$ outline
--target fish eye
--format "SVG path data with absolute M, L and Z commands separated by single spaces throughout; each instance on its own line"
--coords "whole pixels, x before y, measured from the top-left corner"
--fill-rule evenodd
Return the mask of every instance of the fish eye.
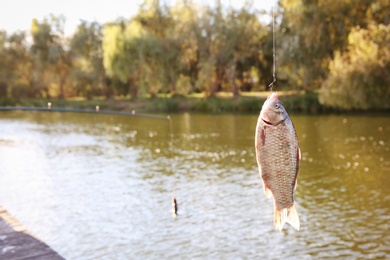
M 279 103 L 275 103 L 274 106 L 277 110 L 278 109 L 280 108 L 280 104 Z

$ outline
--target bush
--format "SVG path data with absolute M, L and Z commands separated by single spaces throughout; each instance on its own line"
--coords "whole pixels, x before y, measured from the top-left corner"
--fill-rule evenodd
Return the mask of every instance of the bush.
M 145 107 L 147 111 L 164 112 L 175 112 L 179 110 L 179 98 L 173 97 L 175 98 L 155 98 L 146 103 L 146 107 Z
M 1 98 L 0 99 L 0 106 L 16 106 L 17 103 L 13 98 L 3 97 Z
M 351 32 L 348 39 L 348 51 L 344 53 L 337 53 L 329 65 L 330 73 L 329 77 L 323 82 L 320 92 L 319 99 L 322 104 L 330 106 L 349 110 L 354 109 L 390 109 L 390 48 L 390 25 L 381 25 L 371 25 L 366 29 L 355 28 Z
M 264 99 L 244 98 L 240 98 L 238 102 L 238 110 L 241 112 L 256 112 L 256 113 L 260 112 L 261 109 L 263 104 L 265 101 Z
M 317 93 L 312 92 L 310 92 L 303 95 L 295 95 L 283 98 L 282 97 L 282 102 L 285 108 L 289 113 L 291 111 L 296 112 L 314 114 L 314 113 L 323 112 L 323 108 L 319 102 Z

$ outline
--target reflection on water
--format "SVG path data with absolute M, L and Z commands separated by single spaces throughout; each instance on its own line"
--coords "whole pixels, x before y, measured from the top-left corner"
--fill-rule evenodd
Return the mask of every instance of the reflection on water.
M 258 117 L 254 115 L 204 115 L 182 114 L 173 116 L 172 128 L 167 121 L 115 116 L 50 113 L 0 112 L 0 203 L 14 215 L 32 232 L 45 241 L 67 259 L 115 259 L 132 258 L 163 259 L 171 257 L 220 259 L 251 258 L 284 259 L 299 258 L 307 259 L 330 258 L 390 258 L 390 236 L 389 232 L 390 214 L 390 117 L 383 116 L 293 116 L 301 147 L 302 159 L 296 195 L 297 208 L 301 221 L 301 231 L 297 232 L 287 225 L 281 234 L 273 231 L 273 202 L 264 196 L 260 182 L 254 152 L 254 129 Z M 178 217 L 174 220 L 171 215 L 171 198 L 175 193 L 179 206 Z

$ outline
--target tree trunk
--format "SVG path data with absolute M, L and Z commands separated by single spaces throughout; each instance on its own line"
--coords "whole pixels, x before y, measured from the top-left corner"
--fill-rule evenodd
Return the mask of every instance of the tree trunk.
M 111 98 L 112 96 L 111 81 L 108 77 L 104 77 L 103 83 L 104 91 L 105 96 L 107 100 Z
M 230 76 L 232 83 L 233 91 L 232 89 L 233 94 L 233 98 L 237 98 L 239 94 L 238 87 L 235 80 L 236 80 L 236 73 L 235 66 L 232 66 L 230 72 Z
M 211 84 L 210 92 L 210 96 L 215 96 L 216 93 L 220 91 L 221 91 L 221 85 L 223 78 L 223 74 L 224 76 L 223 70 L 216 68 L 216 78 L 214 84 Z
M 129 92 L 131 96 L 131 99 L 136 99 L 138 94 L 138 91 L 131 78 L 128 78 L 128 82 Z
M 66 79 L 62 76 L 60 76 L 59 85 L 59 93 L 58 98 L 60 99 L 64 99 L 65 95 L 64 94 L 64 87 Z

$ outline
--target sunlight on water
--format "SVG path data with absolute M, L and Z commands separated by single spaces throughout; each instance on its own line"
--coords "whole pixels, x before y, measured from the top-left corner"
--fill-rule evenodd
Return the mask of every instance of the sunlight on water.
M 254 145 L 254 132 L 257 119 L 256 115 L 199 115 L 187 114 L 173 115 L 172 129 L 167 121 L 116 116 L 48 113 L 1 112 L 0 120 L 0 204 L 23 223 L 31 232 L 46 242 L 67 259 L 113 259 L 144 258 L 148 259 L 185 258 L 227 259 L 246 258 L 274 259 L 369 258 L 379 259 L 390 258 L 390 236 L 389 232 L 390 214 L 390 118 L 386 116 L 293 116 L 302 152 L 302 159 L 295 198 L 301 222 L 301 231 L 297 232 L 287 225 L 281 233 L 273 231 L 273 201 L 263 194 L 255 158 Z M 173 219 L 171 213 L 171 198 L 175 193 L 179 207 L 177 219 Z

